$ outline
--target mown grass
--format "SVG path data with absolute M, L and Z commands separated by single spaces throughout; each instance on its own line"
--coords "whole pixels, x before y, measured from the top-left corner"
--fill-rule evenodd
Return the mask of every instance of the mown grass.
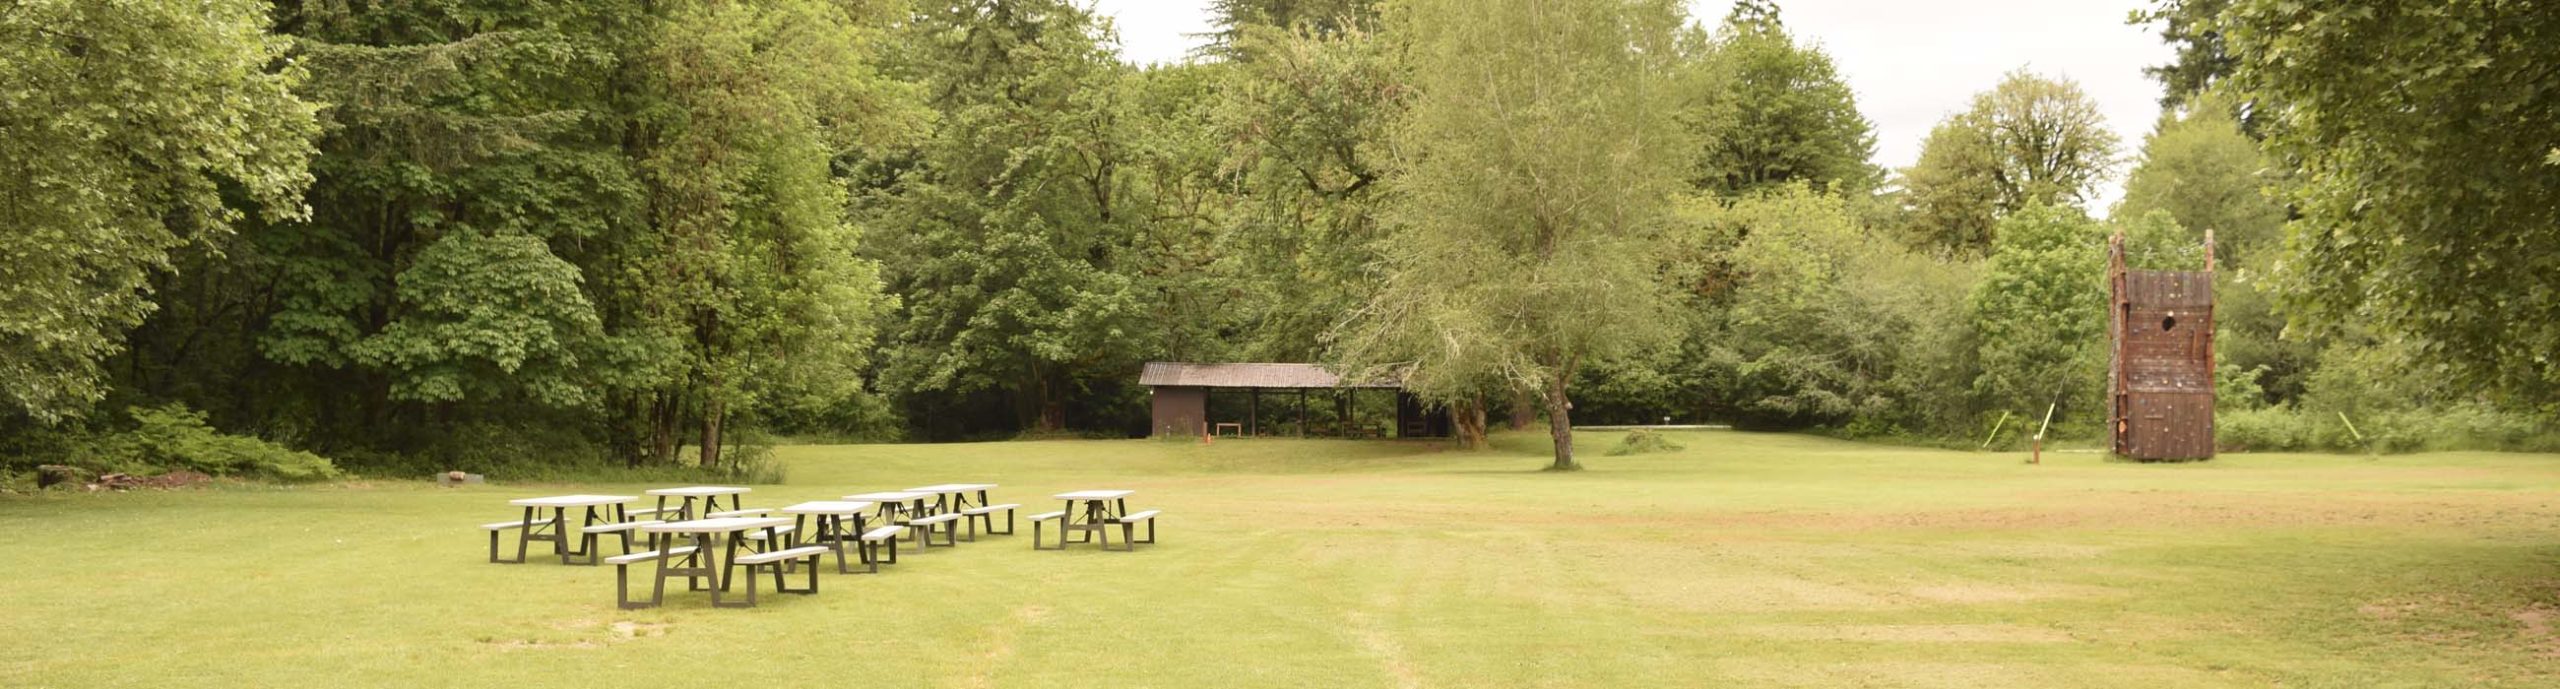
M 669 608 L 625 613 L 610 606 L 612 568 L 485 565 L 475 523 L 508 517 L 506 498 L 553 493 L 639 491 L 643 485 L 496 485 L 454 490 L 407 483 L 0 498 L 0 687 L 640 686 L 1227 687 L 2004 686 L 2079 687 L 2553 686 L 2560 668 L 2560 456 L 2474 453 L 2402 456 L 2230 455 L 2209 463 L 2144 466 L 2064 453 L 2027 467 L 2021 455 L 1919 450 L 1786 435 L 1690 431 L 1674 453 L 1588 458 L 1584 473 L 1544 473 L 1539 436 L 1503 436 L 1489 453 L 1451 453 L 1425 443 L 1314 441 L 1079 441 L 780 448 L 790 484 L 757 487 L 750 507 L 944 481 L 999 482 L 999 499 L 1052 510 L 1044 495 L 1075 488 L 1136 488 L 1134 504 L 1166 510 L 1162 544 L 1136 553 L 1032 552 L 1026 534 L 916 555 L 882 575 L 824 575 L 820 596 L 781 598 L 756 611 L 710 610 L 702 596 L 677 596 Z M 1614 434 L 1587 433 L 1582 447 L 1607 448 Z

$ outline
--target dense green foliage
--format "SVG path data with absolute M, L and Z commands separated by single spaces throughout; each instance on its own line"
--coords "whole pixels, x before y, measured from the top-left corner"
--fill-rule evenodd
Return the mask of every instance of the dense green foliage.
M 1571 444 L 1569 385 L 1583 365 L 1610 361 L 1664 341 L 1662 290 L 1644 262 L 1628 260 L 1649 241 L 1668 210 L 1670 183 L 1682 165 L 1683 133 L 1670 113 L 1677 6 L 1656 0 L 1596 0 L 1567 3 L 1444 0 L 1411 3 L 1398 18 L 1411 33 L 1413 104 L 1396 133 L 1387 212 L 1394 232 L 1378 294 L 1353 318 L 1346 361 L 1403 369 L 1410 389 L 1430 400 L 1456 404 L 1506 390 L 1531 390 L 1542 402 L 1555 442 L 1553 469 L 1578 469 Z
M 289 40 L 264 33 L 264 5 L 252 0 L 91 2 L 84 0 L 29 0 L 0 7 L 0 225 L 7 234 L 0 241 L 0 412 L 49 423 L 84 415 L 112 386 L 104 361 L 124 350 L 126 333 L 157 309 L 150 280 L 172 264 L 172 250 L 225 243 L 238 223 L 303 217 L 299 195 L 312 178 L 306 170 L 315 107 L 293 94 L 304 72 L 285 57 Z
M 1979 372 L 1973 387 L 1990 408 L 2040 416 L 2046 407 L 2059 404 L 2069 415 L 2091 414 L 2102 396 L 2104 349 L 2107 326 L 2105 300 L 2106 233 L 2075 210 L 2035 203 L 2003 219 L 1982 276 L 1968 298 L 1967 310 L 1978 331 Z
M 1682 110 L 1702 148 L 1695 166 L 1698 187 L 1736 194 L 1802 180 L 1822 190 L 1864 191 L 1878 184 L 1881 172 L 1871 161 L 1875 144 L 1872 124 L 1857 110 L 1854 95 L 1826 52 L 1788 33 L 1775 6 L 1762 0 L 1741 1 L 1712 36 L 1692 35 L 1687 39 L 1696 44 L 1691 90 L 1695 101 Z
M 2316 327 L 2367 326 L 2404 339 L 2439 370 L 2515 404 L 2560 404 L 2560 253 L 2550 249 L 2560 238 L 2560 99 L 2551 67 L 2560 55 L 2560 8 L 2532 1 L 2480 0 L 2400 6 L 2326 6 L 2243 0 L 2217 14 L 2212 24 L 2235 62 L 2229 84 L 2269 114 L 2266 143 L 2274 156 L 2300 168 L 2283 198 L 2298 212 L 2283 273 L 2303 324 Z
M 1994 89 L 1976 95 L 1969 108 L 1940 124 L 1924 142 L 1920 159 L 1903 174 L 1912 232 L 1917 241 L 1957 252 L 1980 252 L 1992 248 L 1999 219 L 2033 205 L 2081 206 L 2115 166 L 2118 138 L 2106 128 L 2095 102 L 2072 80 L 2047 78 L 2021 70 L 2009 73 Z
M 2216 238 L 2219 381 L 2237 445 L 2336 447 L 2324 425 L 2340 414 L 2378 428 L 2378 448 L 2530 445 L 2560 385 L 2560 253 L 2560 162 L 2547 7 L 2516 0 L 2334 9 L 2268 0 L 2167 0 L 2134 14 L 2177 47 L 2177 62 L 2153 70 L 2171 107 L 2132 160 L 2122 200 L 2101 223 L 2085 207 L 2118 166 L 2117 142 L 2076 84 L 2017 70 L 1932 130 L 1915 165 L 1888 176 L 1873 164 L 1874 133 L 1833 59 L 1762 0 L 1705 23 L 1660 0 L 1221 0 L 1206 47 L 1180 64 L 1126 65 L 1108 23 L 1074 0 L 295 3 L 24 0 L 0 12 L 0 395 L 0 442 L 17 468 L 48 457 L 306 479 L 309 452 L 362 472 L 618 470 L 756 476 L 765 437 L 940 439 L 1147 431 L 1143 361 L 1315 361 L 1403 374 L 1473 443 L 1501 410 L 1522 427 L 1545 415 L 1568 467 L 1570 422 L 1708 421 L 1929 438 L 1982 435 L 1997 417 L 2060 405 L 2064 434 L 2095 432 L 2104 355 L 2100 278 L 2106 236 L 2123 233 L 2135 267 L 2200 268 L 2207 230 Z

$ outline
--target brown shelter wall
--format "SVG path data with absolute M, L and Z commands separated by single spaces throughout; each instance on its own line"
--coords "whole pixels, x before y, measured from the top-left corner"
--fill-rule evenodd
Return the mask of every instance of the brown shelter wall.
M 1168 387 L 1152 388 L 1152 413 L 1151 436 L 1196 436 L 1204 433 L 1207 413 L 1207 389 L 1199 387 Z

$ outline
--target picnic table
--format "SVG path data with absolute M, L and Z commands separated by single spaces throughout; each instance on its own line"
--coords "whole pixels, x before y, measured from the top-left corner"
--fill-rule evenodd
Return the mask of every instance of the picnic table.
M 672 521 L 689 519 L 719 510 L 720 497 L 729 496 L 731 510 L 742 510 L 742 495 L 752 490 L 745 487 L 713 486 L 690 486 L 685 487 L 647 490 L 647 494 L 658 498 L 655 512 L 660 518 Z M 672 516 L 668 515 L 667 502 L 669 498 L 678 498 L 682 501 Z M 697 511 L 693 508 L 697 499 L 704 503 L 702 510 Z
M 502 562 L 524 563 L 529 544 L 534 541 L 550 541 L 564 564 L 571 564 L 573 556 L 587 556 L 583 549 L 573 549 L 569 544 L 566 515 L 569 508 L 584 508 L 581 529 L 603 523 L 619 522 L 624 519 L 624 506 L 639 499 L 633 496 L 599 495 L 580 494 L 519 499 L 510 501 L 510 505 L 522 507 L 522 517 L 517 529 L 519 536 L 518 555 L 512 560 L 498 560 Z M 537 521 L 536 516 L 545 508 L 551 511 L 551 519 Z M 494 560 L 495 548 L 493 544 L 492 555 Z
M 997 484 L 976 484 L 954 483 L 908 488 L 903 492 L 927 493 L 936 495 L 933 507 L 934 514 L 960 512 L 975 506 L 984 506 L 989 504 L 988 491 L 997 487 Z M 975 497 L 975 504 L 971 504 L 972 493 Z
M 861 501 L 813 501 L 790 505 L 779 510 L 780 514 L 792 515 L 796 533 L 801 534 L 811 543 L 829 548 L 837 554 L 839 573 L 851 573 L 845 555 L 845 549 L 849 547 L 859 549 L 862 535 L 868 530 L 863 514 L 875 507 L 874 503 Z M 812 517 L 816 519 L 815 529 L 811 530 L 806 522 Z M 865 551 L 862 558 L 868 564 L 872 561 Z
M 1060 548 L 1064 549 L 1069 532 L 1087 533 L 1086 542 L 1092 540 L 1091 533 L 1102 533 L 1107 548 L 1107 527 L 1119 516 L 1127 513 L 1126 497 L 1135 492 L 1131 490 L 1084 490 L 1057 494 L 1052 497 L 1065 501 L 1064 513 L 1060 518 Z
M 747 540 L 746 532 L 763 529 L 766 542 L 780 543 L 779 527 L 791 524 L 793 519 L 777 517 L 730 517 L 666 522 L 646 525 L 640 528 L 651 537 L 652 550 L 661 552 L 675 548 L 675 540 L 688 537 L 692 542 L 691 548 L 678 555 L 654 558 L 658 563 L 655 587 L 656 595 L 662 598 L 667 579 L 680 577 L 688 579 L 688 590 L 703 590 L 699 579 L 709 577 L 713 606 L 718 607 L 747 607 L 753 603 L 732 604 L 722 601 L 722 594 L 733 582 L 734 577 L 724 572 L 735 567 L 741 542 Z M 725 553 L 719 544 L 725 541 Z
M 910 517 L 930 514 L 929 500 L 937 497 L 933 493 L 914 491 L 883 491 L 842 496 L 845 501 L 859 501 L 875 503 L 881 518 L 888 523 L 899 523 Z
M 911 491 L 883 491 L 842 496 L 844 500 L 872 502 L 876 504 L 879 516 L 884 524 L 905 524 L 915 518 L 931 514 L 928 501 L 937 497 L 934 493 Z

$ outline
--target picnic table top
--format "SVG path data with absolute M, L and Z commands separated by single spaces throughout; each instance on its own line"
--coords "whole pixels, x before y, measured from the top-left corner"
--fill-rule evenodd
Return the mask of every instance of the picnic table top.
M 843 496 L 845 500 L 864 501 L 897 502 L 927 498 L 937 495 L 938 493 L 905 491 L 886 491 Z
M 791 519 L 772 517 L 726 517 L 659 523 L 640 527 L 642 531 L 650 533 L 724 533 L 790 525 Z
M 865 501 L 809 501 L 781 508 L 779 512 L 786 514 L 838 515 L 851 514 L 858 514 L 874 507 L 876 503 Z
M 647 495 L 658 496 L 710 496 L 743 494 L 751 491 L 751 488 L 741 487 L 711 486 L 691 486 L 675 488 L 655 489 L 646 491 Z
M 580 494 L 519 499 L 510 501 L 510 505 L 529 507 L 580 507 L 629 503 L 637 500 L 637 496 L 595 495 Z
M 905 489 L 906 492 L 917 492 L 938 494 L 979 491 L 992 489 L 998 487 L 997 484 L 979 484 L 955 483 L 953 484 L 939 484 Z
M 1133 493 L 1133 490 L 1082 490 L 1053 495 L 1054 498 L 1068 500 L 1107 500 L 1125 497 Z

